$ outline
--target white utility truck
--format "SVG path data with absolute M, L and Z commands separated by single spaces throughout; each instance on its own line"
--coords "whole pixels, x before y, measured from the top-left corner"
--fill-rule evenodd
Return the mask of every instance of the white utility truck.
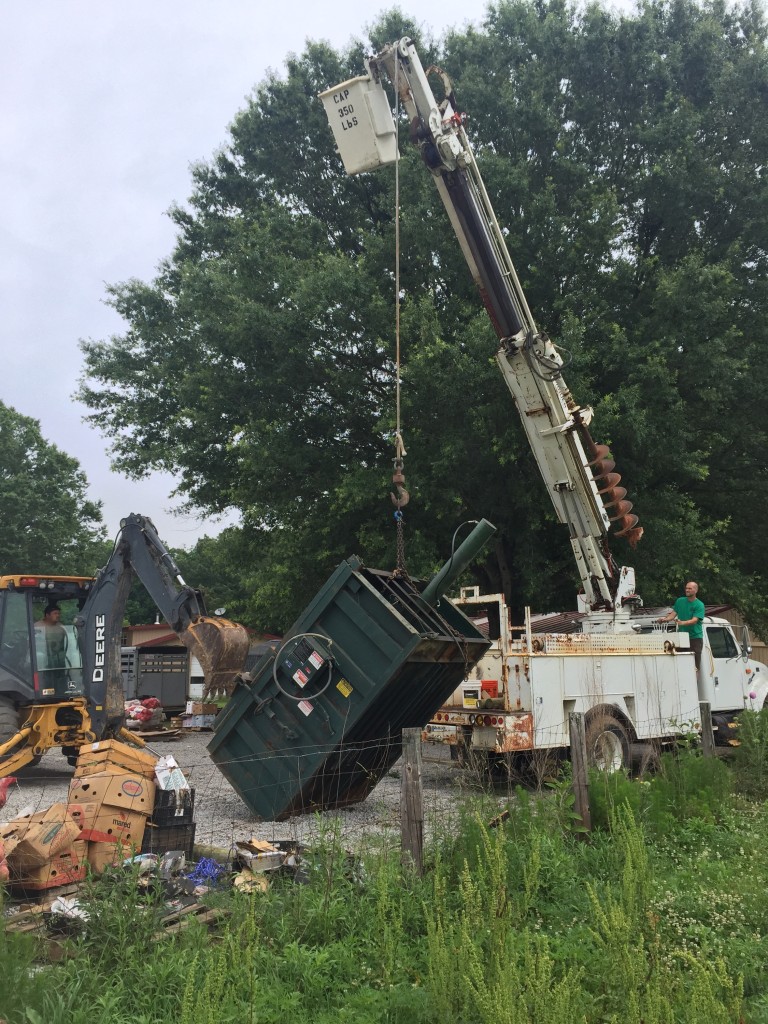
M 747 646 L 738 644 L 728 623 L 716 619 L 706 623 L 702 666 L 698 679 L 687 634 L 656 629 L 641 615 L 633 568 L 617 566 L 608 546 L 609 532 L 634 546 L 643 535 L 607 446 L 594 443 L 589 431 L 593 410 L 577 405 L 562 377 L 563 361 L 555 345 L 535 324 L 472 151 L 448 76 L 437 67 L 424 70 L 411 40 L 405 37 L 366 61 L 366 74 L 321 93 L 345 169 L 351 174 L 372 170 L 398 160 L 397 127 L 383 81 L 393 85 L 397 111 L 406 111 L 411 137 L 434 181 L 499 340 L 496 360 L 514 401 L 542 477 L 560 521 L 567 526 L 580 578 L 584 610 L 579 632 L 535 634 L 529 613 L 523 626 L 513 631 L 503 597 L 464 593 L 458 604 L 496 607 L 497 642 L 477 668 L 477 678 L 468 680 L 425 729 L 425 737 L 495 754 L 564 748 L 569 744 L 569 712 L 584 712 L 590 759 L 614 768 L 627 763 L 631 742 L 668 741 L 700 727 L 700 701 L 710 702 L 714 721 L 721 727 L 746 707 L 761 708 L 768 692 L 768 672 L 749 659 Z M 439 81 L 443 98 L 436 99 L 429 80 Z
M 515 627 L 502 594 L 481 595 L 478 588 L 463 588 L 455 604 L 495 640 L 470 677 L 464 680 L 422 732 L 426 742 L 450 745 L 452 754 L 461 760 L 484 758 L 507 765 L 517 754 L 526 760 L 533 751 L 562 750 L 569 742 L 568 711 L 585 711 L 588 748 L 593 761 L 611 769 L 629 766 L 632 744 L 673 739 L 678 731 L 667 717 L 674 708 L 674 694 L 655 693 L 657 687 L 674 685 L 664 667 L 651 660 L 659 654 L 676 667 L 678 694 L 676 725 L 692 730 L 699 726 L 698 700 L 710 702 L 716 740 L 724 745 L 732 734 L 728 726 L 744 707 L 761 708 L 768 688 L 766 668 L 750 660 L 746 636 L 739 642 L 728 620 L 707 616 L 703 623 L 704 641 L 698 681 L 693 656 L 684 645 L 688 637 L 668 631 L 638 609 L 632 617 L 632 633 L 611 635 L 579 632 L 584 620 L 580 614 L 525 617 L 525 623 Z

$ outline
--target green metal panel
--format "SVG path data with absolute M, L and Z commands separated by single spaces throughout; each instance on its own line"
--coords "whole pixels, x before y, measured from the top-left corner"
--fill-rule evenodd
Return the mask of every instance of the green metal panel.
M 290 642 L 257 665 L 249 682 L 238 685 L 226 709 L 217 718 L 213 738 L 208 747 L 211 757 L 252 811 L 264 820 L 278 820 L 297 813 L 349 804 L 363 799 L 400 755 L 402 728 L 424 725 L 489 647 L 489 641 L 460 611 L 433 593 L 433 606 L 422 598 L 423 585 L 394 574 L 364 568 L 357 558 L 342 563 L 289 631 Z M 447 586 L 460 569 L 459 551 L 449 564 L 456 570 L 445 576 Z

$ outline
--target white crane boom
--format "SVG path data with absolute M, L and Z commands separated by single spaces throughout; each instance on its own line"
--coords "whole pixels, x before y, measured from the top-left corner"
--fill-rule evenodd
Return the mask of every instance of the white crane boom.
M 593 616 L 594 630 L 627 628 L 628 604 L 634 600 L 634 569 L 617 566 L 607 545 L 611 525 L 634 546 L 643 535 L 606 446 L 595 444 L 588 431 L 593 409 L 577 405 L 562 377 L 563 361 L 554 343 L 536 326 L 489 198 L 457 108 L 448 76 L 437 67 L 424 70 L 411 40 L 405 37 L 366 62 L 367 74 L 321 93 L 347 173 L 369 170 L 397 159 L 396 131 L 381 80 L 387 76 L 410 120 L 411 136 L 432 175 L 500 343 L 496 359 L 517 408 L 530 445 L 559 520 L 567 525 L 587 605 L 599 615 Z M 445 94 L 439 103 L 430 86 L 430 77 L 439 77 Z

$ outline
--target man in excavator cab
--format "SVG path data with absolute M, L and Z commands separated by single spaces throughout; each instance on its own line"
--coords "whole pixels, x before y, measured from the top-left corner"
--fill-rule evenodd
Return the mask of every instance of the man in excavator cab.
M 207 696 L 228 695 L 244 667 L 250 643 L 245 627 L 206 613 L 202 595 L 185 583 L 173 558 L 161 542 L 151 519 L 134 513 L 121 521 L 121 528 L 108 562 L 93 578 L 39 574 L 0 575 L 0 778 L 38 760 L 46 750 L 60 746 L 72 764 L 81 745 L 114 736 L 142 746 L 142 741 L 123 728 L 125 716 L 120 650 L 124 612 L 133 580 L 138 577 L 169 624 L 203 667 Z
M 67 629 L 61 622 L 62 613 L 58 603 L 54 601 L 46 604 L 42 618 L 35 622 L 35 634 L 38 671 L 45 673 L 42 691 L 44 695 L 52 693 L 58 696 L 66 696 L 67 689 L 81 691 L 69 677 L 70 665 L 68 655 L 70 639 Z M 76 637 L 72 647 L 77 650 Z

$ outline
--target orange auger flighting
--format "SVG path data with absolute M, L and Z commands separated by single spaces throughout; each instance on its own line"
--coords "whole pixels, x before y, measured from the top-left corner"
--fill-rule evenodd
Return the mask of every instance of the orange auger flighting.
M 626 500 L 627 489 L 620 485 L 621 475 L 615 472 L 615 463 L 612 459 L 610 449 L 605 445 L 592 443 L 592 448 L 586 450 L 591 458 L 588 464 L 592 471 L 594 480 L 598 485 L 598 493 L 602 499 L 604 507 L 612 512 L 608 519 L 619 528 L 614 530 L 613 536 L 625 538 L 633 548 L 643 536 L 643 529 L 639 524 L 638 515 L 632 514 L 633 504 Z

